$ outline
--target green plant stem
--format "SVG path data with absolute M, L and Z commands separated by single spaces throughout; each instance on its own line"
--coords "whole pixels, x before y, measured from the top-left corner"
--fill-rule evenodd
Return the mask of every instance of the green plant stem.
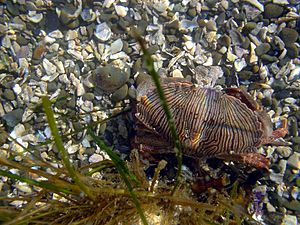
M 33 185 L 50 190 L 57 193 L 73 194 L 74 194 L 72 191 L 64 188 L 58 187 L 48 182 L 42 182 L 36 181 L 32 179 L 25 177 L 20 176 L 15 174 L 13 174 L 7 171 L 1 170 L 0 171 L 0 175 L 3 176 L 9 177 L 9 178 L 21 181 L 26 183 L 30 185 Z
M 130 173 L 128 169 L 124 163 L 119 157 L 119 156 L 112 151 L 100 138 L 95 135 L 91 129 L 92 128 L 88 128 L 88 132 L 92 137 L 98 146 L 109 155 L 110 158 L 114 163 L 118 171 L 126 185 L 130 195 L 132 198 L 133 202 L 135 205 L 139 215 L 144 225 L 148 225 L 148 223 L 140 204 L 136 194 L 134 190 L 128 177 L 132 178 L 130 179 L 136 182 L 136 178 L 133 179 L 133 175 L 130 175 Z
M 161 104 L 165 113 L 169 126 L 174 143 L 175 148 L 174 148 L 176 155 L 178 167 L 176 177 L 176 181 L 171 193 L 173 195 L 179 185 L 180 181 L 180 177 L 182 170 L 182 149 L 178 134 L 176 130 L 176 128 L 175 123 L 170 110 L 163 90 L 160 81 L 158 73 L 156 72 L 154 68 L 154 64 L 150 54 L 147 49 L 143 38 L 135 32 L 135 37 L 141 46 L 143 52 L 148 71 L 152 78 L 157 90 L 157 92 L 159 96 Z
M 51 107 L 51 103 L 48 97 L 43 95 L 42 99 L 43 105 L 47 118 L 48 123 L 51 130 L 54 141 L 59 152 L 60 152 L 63 163 L 69 173 L 69 174 L 74 181 L 80 188 L 90 199 L 94 201 L 95 200 L 95 196 L 90 192 L 88 187 L 81 181 L 73 166 L 71 164 L 69 160 L 68 154 L 65 148 L 64 148 L 62 140 L 58 131 L 58 130 L 54 116 L 54 114 Z

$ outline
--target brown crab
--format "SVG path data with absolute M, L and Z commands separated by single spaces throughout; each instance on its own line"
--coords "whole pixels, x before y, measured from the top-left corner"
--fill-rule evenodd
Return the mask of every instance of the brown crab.
M 181 79 L 167 78 L 162 80 L 162 86 L 169 106 L 172 113 L 181 144 L 183 148 L 183 154 L 187 156 L 199 159 L 205 159 L 213 157 L 236 161 L 258 168 L 268 168 L 269 164 L 269 160 L 264 156 L 256 152 L 260 145 L 273 144 L 280 145 L 286 142 L 277 139 L 283 137 L 287 134 L 287 120 L 282 121 L 282 127 L 273 131 L 271 120 L 267 114 L 263 109 L 249 94 L 242 90 L 237 88 L 228 88 L 221 91 L 212 88 L 204 87 L 195 87 L 192 83 Z M 137 118 L 136 128 L 137 132 L 133 142 L 135 146 L 144 152 L 152 154 L 160 154 L 173 152 L 173 142 L 167 121 L 156 90 L 151 82 L 145 82 L 138 87 L 139 101 L 136 107 L 135 117 Z

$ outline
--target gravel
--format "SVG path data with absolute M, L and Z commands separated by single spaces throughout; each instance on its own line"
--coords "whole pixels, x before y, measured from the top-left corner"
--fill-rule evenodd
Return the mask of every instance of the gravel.
M 254 217 L 262 223 L 287 224 L 296 224 L 300 218 L 294 214 L 299 211 L 299 175 L 300 163 L 299 149 L 300 103 L 299 96 L 300 90 L 299 27 L 300 23 L 299 2 L 295 0 L 277 0 L 269 1 L 247 0 L 242 1 L 234 0 L 199 1 L 191 0 L 179 1 L 157 0 L 141 1 L 137 0 L 75 1 L 37 1 L 9 0 L 0 6 L 0 11 L 3 15 L 0 19 L 0 101 L 0 126 L 8 135 L 13 131 L 19 134 L 18 139 L 24 146 L 34 146 L 51 136 L 48 125 L 41 116 L 39 109 L 42 95 L 47 95 L 54 103 L 53 107 L 59 122 L 60 132 L 69 133 L 89 123 L 102 120 L 113 114 L 131 106 L 136 101 L 138 84 L 150 78 L 142 59 L 142 53 L 139 45 L 129 32 L 134 26 L 145 39 L 155 64 L 155 68 L 161 76 L 185 78 L 199 85 L 208 85 L 221 87 L 238 86 L 246 90 L 265 105 L 274 125 L 279 128 L 281 118 L 288 118 L 289 134 L 284 138 L 291 142 L 291 146 L 263 147 L 260 150 L 269 154 L 272 165 L 277 165 L 278 169 L 270 169 L 270 173 L 255 183 L 256 192 L 262 191 L 259 187 L 264 186 L 262 208 L 262 216 Z M 65 142 L 74 165 L 83 165 L 107 159 L 107 155 L 102 155 L 86 133 L 79 133 Z M 102 125 L 98 130 L 116 150 L 120 151 L 117 146 L 129 146 L 131 121 L 122 118 L 118 118 Z M 0 132 L 0 148 L 9 148 L 14 152 L 21 152 L 22 148 Z M 41 150 L 44 158 L 58 154 L 50 143 Z M 25 183 L 19 183 L 14 187 L 25 193 L 32 191 Z M 11 184 L 8 179 L 0 178 L 1 184 Z M 281 212 L 276 217 L 272 216 L 275 211 Z M 279 200 L 274 202 L 274 192 Z M 17 159 L 22 160 L 20 153 Z M 11 194 L 8 187 L 7 194 Z

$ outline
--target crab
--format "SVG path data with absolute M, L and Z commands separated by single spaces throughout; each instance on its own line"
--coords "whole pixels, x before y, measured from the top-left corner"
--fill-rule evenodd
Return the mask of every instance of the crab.
M 190 82 L 183 79 L 173 78 L 166 78 L 161 80 L 162 86 L 170 109 L 172 113 L 175 124 L 184 155 L 190 157 L 203 160 L 214 157 L 242 163 L 255 168 L 268 168 L 270 163 L 266 157 L 258 152 L 258 147 L 268 144 L 281 145 L 286 145 L 286 142 L 282 139 L 287 133 L 287 120 L 282 120 L 282 127 L 274 130 L 270 118 L 264 109 L 246 92 L 238 88 L 228 88 L 221 90 L 209 87 L 197 87 Z M 136 135 L 133 140 L 134 146 L 144 153 L 155 154 L 173 153 L 174 144 L 164 111 L 154 85 L 150 81 L 142 83 L 138 88 L 138 102 L 136 106 L 134 115 L 136 119 Z

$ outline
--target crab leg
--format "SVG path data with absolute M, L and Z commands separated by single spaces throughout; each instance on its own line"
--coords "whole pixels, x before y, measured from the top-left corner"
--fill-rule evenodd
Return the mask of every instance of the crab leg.
M 287 124 L 287 120 L 285 117 L 282 121 L 282 127 L 277 129 L 272 132 L 272 137 L 275 139 L 283 137 L 288 133 Z
M 264 156 L 259 153 L 253 152 L 249 153 L 241 153 L 237 154 L 221 155 L 217 157 L 219 158 L 229 160 L 242 163 L 247 165 L 250 166 L 254 167 L 258 169 L 268 169 L 270 164 L 270 161 Z

